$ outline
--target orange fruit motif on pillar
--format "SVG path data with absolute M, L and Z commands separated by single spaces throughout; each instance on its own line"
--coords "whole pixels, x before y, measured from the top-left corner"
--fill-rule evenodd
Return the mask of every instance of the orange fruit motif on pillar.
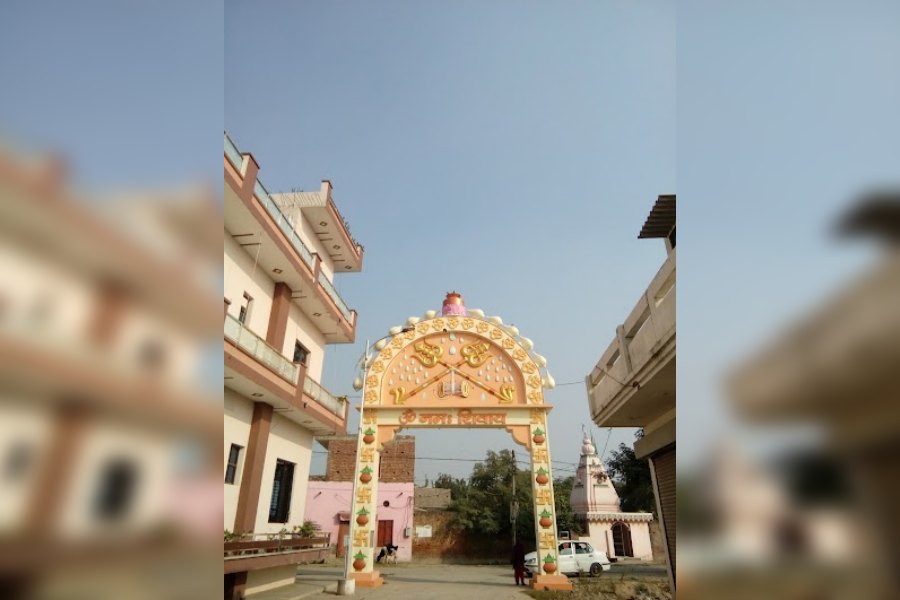
M 365 525 L 369 522 L 368 511 L 363 507 L 357 514 L 356 523 L 361 526 Z
M 366 564 L 365 560 L 366 556 L 360 552 L 354 556 L 353 566 L 356 571 L 360 571 L 365 568 Z
M 534 444 L 543 444 L 545 440 L 544 430 L 538 428 L 534 430 L 533 439 Z
M 539 524 L 544 528 L 549 528 L 553 524 L 552 517 L 552 513 L 551 513 L 545 509 L 540 515 Z
M 369 483 L 372 479 L 372 469 L 367 466 L 362 470 L 359 478 L 362 483 Z
M 546 469 L 540 468 L 536 477 L 535 478 L 536 482 L 541 485 L 547 484 L 549 482 L 549 478 Z
M 543 570 L 550 575 L 556 571 L 557 567 L 555 563 L 555 558 L 551 556 L 546 556 L 544 560 Z
M 364 433 L 363 440 L 365 444 L 371 444 L 375 439 L 375 435 L 374 437 L 375 431 L 369 427 Z

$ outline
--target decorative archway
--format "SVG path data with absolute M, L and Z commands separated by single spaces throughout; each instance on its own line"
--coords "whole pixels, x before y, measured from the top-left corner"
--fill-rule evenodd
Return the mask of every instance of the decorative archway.
M 557 537 L 547 417 L 552 407 L 544 402 L 543 387 L 553 387 L 553 377 L 540 375 L 547 362 L 539 355 L 532 353 L 532 341 L 519 336 L 517 328 L 504 326 L 498 317 L 485 318 L 479 310 L 467 313 L 461 297 L 455 292 L 448 294 L 440 317 L 430 310 L 425 319 L 409 318 L 406 327 L 394 327 L 389 336 L 373 346 L 378 353 L 367 359 L 365 376 L 355 383 L 363 391 L 352 504 L 350 540 L 352 558 L 347 573 L 362 587 L 375 587 L 384 582 L 374 567 L 378 463 L 383 446 L 403 428 L 506 428 L 516 442 L 530 450 L 535 528 L 539 569 L 532 579 L 532 588 L 572 590 L 572 583 L 557 571 Z

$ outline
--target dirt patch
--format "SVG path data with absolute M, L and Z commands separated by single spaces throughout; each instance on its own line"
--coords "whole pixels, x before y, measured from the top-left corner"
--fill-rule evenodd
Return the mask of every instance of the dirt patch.
M 528 594 L 536 600 L 671 600 L 675 597 L 671 592 L 667 578 L 655 576 L 644 576 L 626 575 L 612 576 L 605 574 L 597 579 L 572 579 L 575 586 L 573 592 L 563 591 L 532 591 Z

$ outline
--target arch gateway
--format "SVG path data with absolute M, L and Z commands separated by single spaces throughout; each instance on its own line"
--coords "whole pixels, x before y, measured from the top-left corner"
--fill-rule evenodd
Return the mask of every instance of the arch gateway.
M 401 429 L 494 427 L 507 429 L 517 443 L 528 448 L 531 461 L 534 520 L 539 569 L 534 574 L 531 586 L 538 589 L 572 589 L 572 583 L 557 570 L 557 534 L 547 418 L 552 407 L 544 402 L 544 388 L 553 388 L 553 379 L 545 370 L 547 360 L 532 351 L 532 342 L 511 326 L 504 326 L 500 317 L 486 317 L 478 310 L 467 311 L 459 293 L 447 293 L 440 316 L 429 310 L 424 319 L 410 318 L 405 326 L 391 328 L 389 336 L 375 343 L 373 355 L 367 351 L 364 376 L 359 376 L 353 386 L 363 391 L 353 492 L 347 579 L 353 578 L 360 587 L 375 587 L 384 583 L 375 566 L 379 459 L 381 450 Z

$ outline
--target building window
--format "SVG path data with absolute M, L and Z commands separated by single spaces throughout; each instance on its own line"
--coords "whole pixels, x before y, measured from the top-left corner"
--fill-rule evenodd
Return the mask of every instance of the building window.
M 269 513 L 269 523 L 286 523 L 289 517 L 293 478 L 295 464 L 281 459 L 277 459 Z
M 239 458 L 242 447 L 236 444 L 231 444 L 225 476 L 225 484 L 234 484 L 236 477 Z
M 293 362 L 301 364 L 305 366 L 307 365 L 307 360 L 310 354 L 309 350 L 305 347 L 298 341 L 296 341 L 293 356 Z
M 253 299 L 248 293 L 244 292 L 243 297 L 244 301 L 239 310 L 238 322 L 245 323 L 249 316 L 250 310 L 252 305 Z
M 119 520 L 125 516 L 133 503 L 137 484 L 138 474 L 136 466 L 130 461 L 118 459 L 110 462 L 104 467 L 101 473 L 100 482 L 94 504 L 94 513 L 100 520 L 107 521 Z

